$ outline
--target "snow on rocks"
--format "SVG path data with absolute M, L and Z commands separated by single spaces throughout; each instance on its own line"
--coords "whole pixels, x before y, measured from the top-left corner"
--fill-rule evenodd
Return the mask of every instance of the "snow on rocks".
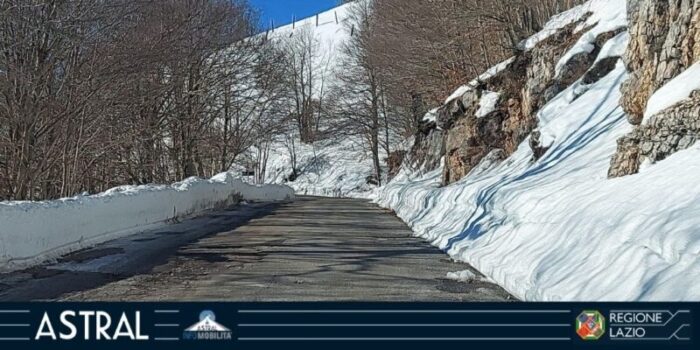
M 427 122 L 436 122 L 437 120 L 438 114 L 437 116 L 438 111 L 437 107 L 436 109 L 433 109 L 427 112 L 422 119 L 422 121 Z
M 627 26 L 627 10 L 626 1 L 618 0 L 595 0 L 589 2 L 574 9 L 580 12 L 592 14 L 576 29 L 579 31 L 592 26 L 592 28 L 582 35 L 570 50 L 561 58 L 556 67 L 556 75 L 559 76 L 563 68 L 574 56 L 583 53 L 591 53 L 595 48 L 596 39 L 602 34 L 618 30 Z M 624 50 L 625 46 L 614 46 L 619 50 Z M 610 46 L 608 50 L 613 49 Z M 611 45 L 615 45 L 614 41 Z
M 468 85 L 464 85 L 462 86 L 461 86 L 457 89 L 445 100 L 445 104 L 447 104 L 463 95 L 467 92 L 472 90 L 474 86 Z
M 467 84 L 462 86 L 457 89 L 446 99 L 444 103 L 447 104 L 456 99 L 462 96 L 466 93 L 472 90 L 477 86 L 479 82 L 487 80 L 500 73 L 506 69 L 515 61 L 515 57 L 512 57 L 490 68 L 476 79 L 472 81 Z
M 643 125 L 647 123 L 651 117 L 668 108 L 673 106 L 690 97 L 692 92 L 700 89 L 700 62 L 697 62 L 684 71 L 679 75 L 668 82 L 653 94 L 651 98 L 649 99 L 643 121 Z
M 69 252 L 160 225 L 176 218 L 191 216 L 208 210 L 232 205 L 241 200 L 254 201 L 279 201 L 293 198 L 294 194 L 290 187 L 275 185 L 253 186 L 233 177 L 231 173 L 222 173 L 208 180 L 193 178 L 170 185 L 120 186 L 96 195 L 84 196 L 37 202 L 21 201 L 0 202 L 0 270 L 11 270 L 36 264 L 62 255 Z
M 700 31 L 700 23 L 697 19 L 699 13 L 700 0 L 685 1 L 637 0 L 629 3 L 629 24 L 630 42 L 624 57 L 629 76 L 622 88 L 623 96 L 621 102 L 629 123 L 636 127 L 631 133 L 618 140 L 618 149 L 613 158 L 609 171 L 609 176 L 618 177 L 636 174 L 644 162 L 646 166 L 665 160 L 669 155 L 692 146 L 700 133 L 700 91 L 690 92 L 698 86 L 697 64 L 700 60 L 700 53 L 697 36 Z M 674 80 L 682 74 L 681 78 Z
M 604 59 L 614 57 L 622 57 L 628 45 L 630 37 L 628 31 L 624 31 L 605 43 L 596 59 L 595 63 L 597 63 Z
M 586 19 L 577 29 L 580 30 L 594 26 L 593 31 L 598 34 L 622 28 L 627 25 L 626 6 L 627 1 L 623 0 L 592 0 L 553 17 L 540 32 L 523 41 L 521 45 L 523 49 L 528 50 L 533 48 L 538 44 L 568 25 Z M 586 48 L 586 43 L 587 39 L 583 37 L 580 42 L 576 44 L 574 51 L 582 52 L 580 50 Z
M 496 106 L 499 100 L 501 94 L 496 92 L 484 91 L 482 94 L 479 105 L 479 108 L 476 113 L 476 118 L 481 118 L 486 116 L 496 110 Z
M 612 73 L 593 85 L 587 92 L 571 103 L 562 102 L 563 95 L 551 102 L 560 106 L 548 110 L 558 115 L 544 118 L 557 133 L 549 151 L 535 163 L 531 161 L 532 152 L 525 142 L 509 159 L 483 173 L 471 174 L 448 187 L 439 187 L 441 169 L 417 177 L 406 171 L 379 192 L 377 202 L 382 206 L 394 209 L 419 235 L 447 252 L 455 259 L 467 262 L 521 299 L 546 301 L 565 300 L 700 300 L 700 234 L 696 229 L 700 224 L 700 188 L 695 177 L 700 168 L 700 147 L 696 146 L 673 155 L 660 166 L 652 167 L 635 176 L 611 180 L 607 179 L 606 172 L 618 138 L 631 129 L 619 104 L 620 86 L 627 74 L 621 64 Z

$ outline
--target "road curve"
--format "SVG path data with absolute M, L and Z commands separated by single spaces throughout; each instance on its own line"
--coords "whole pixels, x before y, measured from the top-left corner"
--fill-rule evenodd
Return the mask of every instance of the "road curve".
M 451 261 L 444 253 L 412 235 L 410 229 L 392 213 L 364 200 L 301 197 L 291 203 L 243 205 L 113 241 L 65 256 L 56 263 L 0 276 L 0 300 L 11 301 L 34 300 L 147 301 L 454 301 L 496 301 L 513 299 L 502 288 L 485 281 L 457 282 L 445 278 L 448 272 L 472 269 L 468 265 Z

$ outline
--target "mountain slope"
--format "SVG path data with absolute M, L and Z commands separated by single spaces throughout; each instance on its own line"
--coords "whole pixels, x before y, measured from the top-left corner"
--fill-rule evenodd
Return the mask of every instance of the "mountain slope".
M 368 197 L 377 186 L 367 183 L 373 172 L 371 153 L 366 149 L 363 138 L 344 135 L 333 137 L 334 133 L 330 132 L 331 138 L 304 145 L 301 141 L 296 129 L 293 125 L 289 135 L 277 139 L 270 147 L 265 178 L 266 183 L 284 184 L 294 188 L 297 193 L 302 194 L 336 197 Z M 342 67 L 341 60 L 342 56 L 341 49 L 344 42 L 350 37 L 352 29 L 350 25 L 352 3 L 348 3 L 321 13 L 317 17 L 313 16 L 276 29 L 267 33 L 269 39 L 282 41 L 293 40 L 299 36 L 310 34 L 317 44 L 318 52 L 314 65 L 319 73 L 316 77 L 320 83 L 322 79 L 326 91 L 338 83 L 337 74 Z M 295 153 L 297 176 L 292 176 L 292 153 Z M 257 153 L 258 149 L 253 149 L 251 153 Z M 381 159 L 386 158 L 386 154 L 382 154 Z

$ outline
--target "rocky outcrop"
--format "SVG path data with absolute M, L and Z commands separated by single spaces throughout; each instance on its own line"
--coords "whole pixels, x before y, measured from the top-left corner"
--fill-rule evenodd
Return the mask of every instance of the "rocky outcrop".
M 700 0 L 628 0 L 628 6 L 630 25 L 630 42 L 624 58 L 630 77 L 623 86 L 623 96 L 622 103 L 631 124 L 637 125 L 641 123 L 648 100 L 655 91 L 700 58 Z
M 577 63 L 564 69 L 566 74 L 556 76 L 556 66 L 565 53 L 580 37 L 585 32 L 574 30 L 581 23 L 576 21 L 541 42 L 531 50 L 523 52 L 516 56 L 506 69 L 476 86 L 454 101 L 449 108 L 442 109 L 438 124 L 446 130 L 445 147 L 445 163 L 443 175 L 443 185 L 454 183 L 470 173 L 488 155 L 495 150 L 500 150 L 505 158 L 514 152 L 522 141 L 526 139 L 537 126 L 536 111 L 569 85 L 571 77 L 578 74 L 570 70 L 579 70 Z M 475 113 L 479 106 L 481 95 L 484 90 L 500 92 L 501 96 L 494 111 L 481 118 L 476 118 Z M 582 70 L 576 79 L 586 72 Z
M 541 132 L 536 129 L 531 133 L 529 141 L 529 146 L 533 153 L 533 160 L 541 158 L 549 149 L 549 147 L 542 145 L 541 140 L 540 142 L 541 136 Z
M 585 73 L 582 79 L 582 83 L 585 85 L 589 85 L 594 83 L 606 76 L 615 69 L 617 63 L 620 59 L 620 57 L 615 56 L 613 57 L 607 57 L 602 59 L 595 63 L 593 67 Z
M 445 140 L 445 165 L 443 173 L 443 183 L 447 184 L 455 182 L 468 174 L 487 155 L 493 150 L 502 147 L 504 138 L 502 124 L 507 115 L 501 111 L 496 111 L 485 117 L 479 119 L 474 115 L 478 106 L 478 97 L 477 102 L 469 108 L 464 117 L 458 119 L 447 133 Z M 479 95 L 476 91 L 464 95 Z
M 445 152 L 444 143 L 444 131 L 436 127 L 436 123 L 432 121 L 428 122 L 423 122 L 414 136 L 415 140 L 409 155 L 405 156 L 405 162 L 412 168 L 416 170 L 424 170 L 429 171 L 435 169 L 440 166 L 440 162 Z
M 654 163 L 662 160 L 674 153 L 692 146 L 697 140 L 700 133 L 700 91 L 696 91 L 690 98 L 654 116 L 644 125 L 637 127 L 628 135 L 618 140 L 618 150 L 613 158 L 609 176 L 616 177 L 637 173 L 644 161 Z
M 540 145 L 538 133 L 532 131 L 537 129 L 537 111 L 559 93 L 583 77 L 584 83 L 593 83 L 611 71 L 619 58 L 615 57 L 602 60 L 594 64 L 604 44 L 624 29 L 600 34 L 592 43 L 592 50 L 573 55 L 557 72 L 557 67 L 568 50 L 587 32 L 586 28 L 581 29 L 581 24 L 588 18 L 584 16 L 580 21 L 567 25 L 529 50 L 521 52 L 501 71 L 486 79 L 472 83 L 471 88 L 438 110 L 436 121 L 424 124 L 416 136 L 416 142 L 411 153 L 412 165 L 422 164 L 424 170 L 431 170 L 439 166 L 439 161 L 444 155 L 443 186 L 460 180 L 485 161 L 492 162 L 504 159 L 511 155 L 525 139 L 532 135 L 530 143 L 533 153 L 533 159 L 538 159 L 547 152 L 547 147 Z M 477 118 L 482 96 L 487 91 L 499 93 L 499 97 L 494 110 Z
M 609 176 L 614 177 L 637 173 L 641 164 L 646 161 L 655 162 L 663 159 L 674 152 L 688 147 L 696 141 L 694 135 L 700 132 L 697 122 L 700 118 L 697 95 L 654 116 L 642 125 L 647 104 L 654 92 L 700 59 L 700 0 L 628 0 L 628 7 L 630 26 L 630 43 L 624 57 L 625 63 L 630 74 L 622 89 L 623 95 L 621 103 L 628 116 L 628 121 L 635 126 L 634 132 L 618 140 L 618 149 L 611 162 Z

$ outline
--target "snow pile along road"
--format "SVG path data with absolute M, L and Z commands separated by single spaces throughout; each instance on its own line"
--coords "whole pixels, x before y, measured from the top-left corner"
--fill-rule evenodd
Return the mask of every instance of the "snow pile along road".
M 700 171 L 700 144 L 681 151 L 635 175 L 614 179 L 607 179 L 611 156 L 616 152 L 616 140 L 632 130 L 619 103 L 621 85 L 628 75 L 621 61 L 605 78 L 591 85 L 578 97 L 577 83 L 554 98 L 538 114 L 540 129 L 551 139 L 551 149 L 535 162 L 526 139 L 511 157 L 483 171 L 473 172 L 457 183 L 440 189 L 441 169 L 422 175 L 405 170 L 378 195 L 378 203 L 395 210 L 419 235 L 448 252 L 453 258 L 467 262 L 520 298 L 533 301 L 580 300 L 612 301 L 657 300 L 687 301 L 700 299 L 700 187 L 697 182 Z M 625 12 L 625 1 L 601 1 L 595 0 L 577 10 L 594 12 L 593 18 L 599 21 L 595 28 L 616 28 Z M 574 10 L 558 17 L 560 21 L 581 17 Z M 607 47 L 600 55 L 623 51 L 625 47 Z M 627 45 L 626 35 L 622 35 L 610 45 Z M 660 102 L 649 107 L 659 109 L 666 105 Z M 540 34 L 530 41 L 542 40 Z
M 293 190 L 286 186 L 275 185 L 255 186 L 247 184 L 227 173 L 222 173 L 209 180 L 194 178 L 170 185 L 121 186 L 96 195 L 75 197 L 51 201 L 33 202 L 0 202 L 0 270 L 11 270 L 36 264 L 72 251 L 160 225 L 177 218 L 192 216 L 205 211 L 232 205 L 241 200 L 254 201 L 280 201 L 294 198 Z

